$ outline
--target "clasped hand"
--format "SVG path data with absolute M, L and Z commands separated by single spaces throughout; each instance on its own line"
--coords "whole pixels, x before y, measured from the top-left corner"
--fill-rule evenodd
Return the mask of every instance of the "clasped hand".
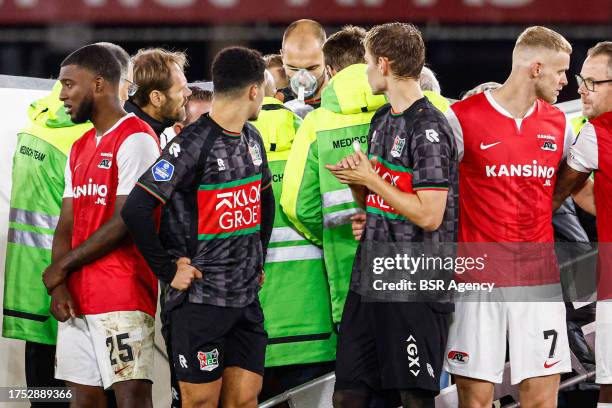
M 374 168 L 377 162 L 377 158 L 368 159 L 361 151 L 355 153 L 347 156 L 334 165 L 328 164 L 324 166 L 343 184 L 367 186 L 376 175 Z

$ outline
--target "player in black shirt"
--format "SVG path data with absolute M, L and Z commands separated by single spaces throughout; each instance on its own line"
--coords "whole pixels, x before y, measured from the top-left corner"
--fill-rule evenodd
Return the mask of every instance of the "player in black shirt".
M 169 313 L 172 359 L 180 386 L 183 406 L 217 406 L 220 396 L 224 406 L 255 406 L 261 386 L 267 337 L 257 291 L 263 280 L 263 264 L 274 218 L 274 198 L 270 187 L 271 178 L 261 137 L 255 128 L 246 121 L 256 119 L 262 104 L 265 63 L 258 52 L 234 46 L 221 51 L 213 61 L 212 74 L 215 93 L 210 112 L 189 126 L 166 147 L 159 160 L 141 177 L 126 203 L 122 215 L 139 249 L 160 280 L 170 284 L 163 311 Z M 155 230 L 154 209 L 163 204 L 159 235 Z
M 361 255 L 366 242 L 424 243 L 429 244 L 456 242 L 458 177 L 457 149 L 448 123 L 441 112 L 423 97 L 418 81 L 425 57 L 424 45 L 419 30 L 408 24 L 392 23 L 375 27 L 368 33 L 365 41 L 369 83 L 375 94 L 385 93 L 390 103 L 379 109 L 373 118 L 369 134 L 369 154 L 372 160 L 359 151 L 336 164 L 326 166 L 342 183 L 349 184 L 356 200 L 366 211 L 366 221 L 353 269 L 350 289 L 343 313 L 338 341 L 334 406 L 344 408 L 368 407 L 370 396 L 375 392 L 400 399 L 404 407 L 434 407 L 434 398 L 438 391 L 447 334 L 448 317 L 453 308 L 451 304 L 405 302 L 372 302 L 367 300 L 364 274 L 371 274 L 371 270 L 362 270 Z

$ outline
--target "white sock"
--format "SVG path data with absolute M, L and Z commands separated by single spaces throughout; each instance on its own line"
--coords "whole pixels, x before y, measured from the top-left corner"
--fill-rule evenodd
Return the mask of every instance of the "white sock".
M 597 408 L 612 408 L 612 403 L 603 403 L 599 402 L 597 405 Z

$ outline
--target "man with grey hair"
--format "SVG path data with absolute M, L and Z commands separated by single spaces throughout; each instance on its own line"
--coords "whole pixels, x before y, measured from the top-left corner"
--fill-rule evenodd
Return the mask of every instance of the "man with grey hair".
M 425 65 L 422 69 L 419 79 L 419 84 L 422 90 L 427 91 L 431 91 L 441 95 L 441 88 L 439 82 L 436 77 L 435 73 L 429 68 Z

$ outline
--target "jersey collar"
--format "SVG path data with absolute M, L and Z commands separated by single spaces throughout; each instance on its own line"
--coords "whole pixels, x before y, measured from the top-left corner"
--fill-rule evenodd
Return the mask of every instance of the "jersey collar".
M 485 91 L 484 93 L 488 101 L 494 109 L 498 111 L 499 113 L 512 119 L 517 119 L 524 120 L 534 112 L 537 102 L 536 100 L 533 104 L 530 108 L 522 118 L 517 118 L 513 117 L 511 113 L 501 106 L 492 96 L 490 91 Z
M 117 127 L 127 119 L 131 117 L 135 117 L 135 113 L 128 113 L 121 118 L 108 130 L 102 135 L 99 135 L 96 131 L 96 137 L 99 139 L 114 131 Z
M 534 102 L 534 103 L 526 113 L 523 118 L 517 118 L 513 117 L 511 113 L 501 106 L 492 96 L 490 91 L 485 91 L 484 93 L 487 100 L 494 109 L 502 115 L 514 120 L 520 132 L 522 121 L 528 117 L 534 112 L 537 102 L 538 101 Z

